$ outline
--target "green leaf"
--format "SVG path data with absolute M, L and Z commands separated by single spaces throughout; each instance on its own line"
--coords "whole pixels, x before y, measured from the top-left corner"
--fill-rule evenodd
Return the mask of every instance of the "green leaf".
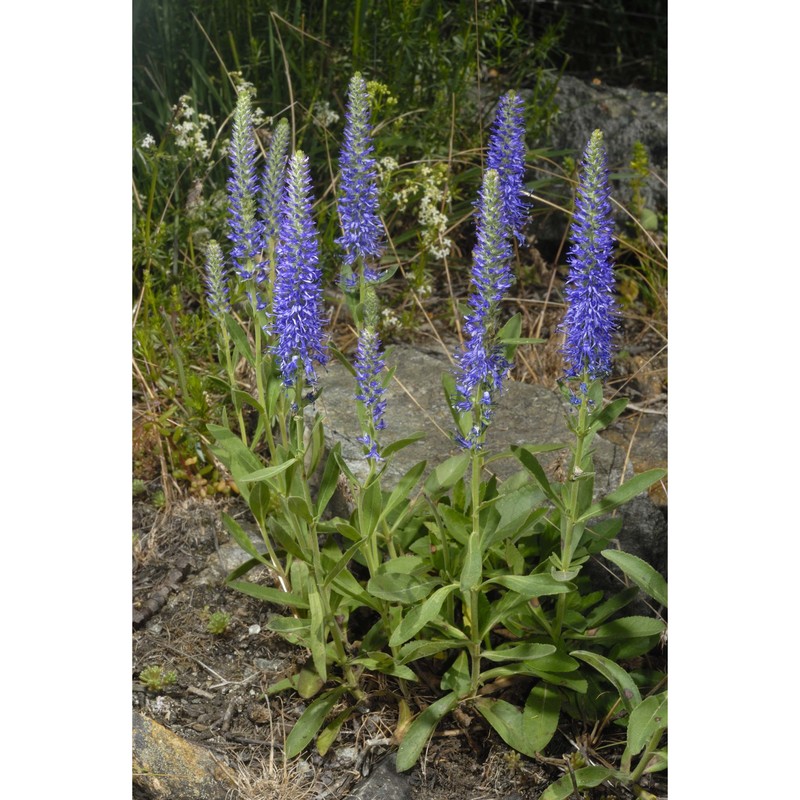
M 412 575 L 400 573 L 387 573 L 374 576 L 367 583 L 367 592 L 381 599 L 406 604 L 413 603 L 427 598 L 437 588 L 439 581 L 428 577 L 424 579 Z
M 592 628 L 600 625 L 620 610 L 631 603 L 639 594 L 639 590 L 635 587 L 629 587 L 616 594 L 591 611 L 587 618 L 587 627 Z
M 460 697 L 464 697 L 469 693 L 471 688 L 469 659 L 466 651 L 462 650 L 448 669 L 442 676 L 440 685 L 442 690 L 449 690 L 453 691 Z
M 255 357 L 246 332 L 244 330 L 233 316 L 229 314 L 224 314 L 224 323 L 235 346 L 240 355 L 246 359 L 251 366 L 255 366 Z
M 296 517 L 301 519 L 309 525 L 314 522 L 313 510 L 310 506 L 310 501 L 303 497 L 294 495 L 285 498 L 286 505 L 291 513 Z
M 408 642 L 402 646 L 398 654 L 398 663 L 404 664 L 412 662 L 421 658 L 425 658 L 452 649 L 467 646 L 470 642 L 466 639 L 460 642 L 449 640 L 436 640 L 422 641 L 416 640 Z
M 333 566 L 324 570 L 325 577 L 323 583 L 323 588 L 327 588 L 339 575 L 348 564 L 358 551 L 365 540 L 359 540 L 352 545 L 338 558 Z M 326 554 L 330 552 L 326 547 Z
M 555 690 L 545 685 L 538 685 L 530 692 L 523 711 L 503 700 L 486 698 L 479 698 L 475 704 L 477 709 L 492 726 L 506 743 L 523 754 L 533 758 L 550 742 L 557 728 L 560 712 L 560 697 Z
M 360 531 L 363 536 L 368 537 L 374 533 L 381 515 L 382 505 L 382 494 L 379 480 L 375 477 L 372 482 L 361 492 L 359 500 L 359 509 Z
M 338 700 L 346 691 L 346 687 L 340 686 L 326 692 L 309 705 L 294 725 L 286 740 L 285 747 L 285 754 L 287 758 L 295 758 L 313 738 L 324 722 L 326 716 Z
M 609 622 L 594 629 L 589 629 L 583 634 L 575 634 L 572 638 L 593 641 L 617 641 L 642 637 L 658 636 L 665 628 L 664 622 L 650 617 L 638 616 L 630 616 Z
M 227 428 L 211 423 L 207 425 L 208 432 L 214 437 L 215 442 L 211 447 L 212 452 L 218 457 L 229 471 L 238 485 L 241 477 L 257 470 L 263 465 L 260 459 L 252 453 L 239 437 L 235 435 Z M 245 483 L 238 487 L 245 501 L 249 501 L 249 488 Z
M 270 630 L 277 633 L 289 642 L 302 647 L 307 647 L 307 643 L 309 636 L 309 621 L 306 619 L 299 619 L 292 617 L 284 617 L 277 615 L 273 615 L 268 621 L 266 627 Z
M 482 564 L 482 556 L 480 544 L 480 530 L 473 530 L 470 534 L 468 541 L 462 569 L 460 577 L 460 587 L 462 592 L 468 592 L 472 590 L 477 589 L 481 582 Z
M 634 755 L 640 753 L 645 746 L 658 730 L 667 730 L 667 691 L 663 693 L 649 697 L 636 706 L 630 714 L 627 732 L 627 749 Z
M 451 692 L 438 700 L 422 712 L 413 722 L 406 733 L 398 749 L 396 763 L 396 768 L 398 772 L 406 771 L 415 765 L 422 751 L 441 719 L 458 705 L 459 699 L 455 692 Z
M 400 645 L 410 639 L 432 620 L 439 615 L 442 606 L 447 597 L 458 587 L 455 583 L 439 588 L 420 605 L 412 608 L 392 634 L 389 640 L 389 645 L 393 647 Z
M 565 594 L 576 589 L 573 584 L 556 580 L 550 575 L 542 574 L 523 576 L 514 576 L 510 575 L 494 577 L 487 580 L 484 584 L 499 584 L 513 591 L 526 600 L 536 597 L 558 594 Z
M 524 448 L 516 445 L 512 445 L 511 450 L 513 454 L 532 475 L 541 488 L 558 509 L 563 509 L 563 504 L 561 500 L 550 484 L 543 469 L 538 460 L 528 448 Z
M 448 490 L 463 477 L 469 464 L 470 458 L 470 453 L 461 453 L 447 459 L 433 470 L 426 480 L 425 485 L 425 491 L 429 494 L 435 495 Z
M 622 413 L 628 404 L 628 398 L 620 398 L 613 401 L 606 406 L 591 414 L 587 422 L 588 427 L 593 428 L 595 432 L 604 429 Z
M 387 458 L 394 453 L 399 451 L 412 444 L 425 438 L 427 434 L 423 432 L 418 432 L 410 436 L 390 443 L 382 449 L 382 457 Z
M 283 463 L 260 469 L 247 473 L 236 478 L 237 484 L 242 483 L 250 483 L 258 481 L 267 480 L 285 471 L 296 462 L 296 459 L 291 459 Z
M 239 546 L 250 556 L 265 565 L 269 565 L 268 559 L 258 552 L 255 546 L 247 534 L 241 527 L 238 522 L 227 514 L 223 512 L 222 517 L 223 524 Z
M 380 651 L 371 651 L 366 654 L 353 659 L 351 663 L 365 666 L 368 670 L 385 674 L 411 681 L 416 681 L 417 677 L 411 669 L 403 665 L 397 664 L 391 655 Z
M 482 658 L 492 661 L 528 661 L 545 657 L 550 655 L 556 652 L 556 646 L 549 644 L 525 643 L 488 651 L 482 653 Z
M 384 516 L 396 507 L 403 500 L 407 501 L 412 490 L 419 480 L 426 466 L 427 461 L 421 461 L 412 466 L 401 478 L 394 489 L 389 496 L 385 504 L 383 512 Z
M 580 768 L 571 774 L 566 774 L 549 786 L 541 795 L 539 800 L 569 800 L 574 797 L 573 778 L 579 790 L 582 789 L 595 787 L 607 780 L 621 779 L 621 777 L 617 771 L 606 767 L 591 766 Z
M 260 600 L 278 605 L 292 607 L 298 609 L 308 609 L 308 603 L 300 596 L 271 587 L 268 587 L 244 581 L 233 580 L 229 581 L 227 585 L 243 593 Z
M 262 530 L 266 529 L 266 520 L 269 514 L 271 507 L 271 494 L 268 485 L 264 482 L 259 482 L 250 487 L 250 494 L 248 500 L 248 504 L 255 518 Z
M 325 682 L 315 670 L 304 666 L 294 677 L 293 683 L 295 689 L 302 699 L 309 699 L 317 695 L 324 686 Z
M 569 654 L 580 659 L 596 669 L 615 687 L 625 708 L 629 712 L 641 702 L 641 696 L 638 688 L 629 674 L 621 667 L 613 661 L 599 654 L 588 651 L 576 650 Z
M 604 557 L 619 567 L 625 575 L 631 579 L 640 589 L 663 606 L 667 607 L 667 584 L 663 576 L 646 562 L 637 556 L 613 549 L 608 549 L 601 552 Z
M 326 461 L 317 495 L 316 508 L 315 516 L 319 518 L 325 510 L 337 488 L 340 471 L 337 459 L 332 450 Z M 341 445 L 338 441 L 334 446 L 334 450 L 340 449 Z
M 652 485 L 666 475 L 666 470 L 658 468 L 650 470 L 635 476 L 617 489 L 589 507 L 577 521 L 584 521 L 594 516 L 607 513 L 627 502 L 648 489 Z
M 526 701 L 523 713 L 524 727 L 529 738 L 531 748 L 539 752 L 549 743 L 557 728 L 560 713 L 561 695 L 546 684 L 539 684 L 532 689 Z
M 323 681 L 327 680 L 326 640 L 327 636 L 324 611 L 320 594 L 316 586 L 309 587 L 310 633 L 309 649 L 311 650 L 314 666 Z
M 343 723 L 349 719 L 356 711 L 356 706 L 350 706 L 337 715 L 322 731 L 318 737 L 316 743 L 316 748 L 319 755 L 324 756 L 327 752 L 338 736 Z

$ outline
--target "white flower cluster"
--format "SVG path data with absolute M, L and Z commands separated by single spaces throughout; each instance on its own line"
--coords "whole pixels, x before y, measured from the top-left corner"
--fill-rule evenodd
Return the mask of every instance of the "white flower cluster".
M 381 311 L 381 322 L 382 326 L 385 331 L 395 330 L 401 327 L 401 323 L 393 309 L 387 308 L 383 308 Z
M 396 159 L 391 156 L 386 156 L 376 161 L 379 182 L 385 187 L 387 186 L 391 178 L 392 173 L 399 169 L 399 165 Z
M 337 122 L 340 118 L 339 114 L 332 109 L 328 101 L 317 101 L 312 108 L 312 118 L 314 124 L 321 128 L 326 129 Z
M 175 120 L 172 127 L 177 146 L 182 150 L 187 151 L 208 161 L 211 157 L 211 151 L 204 135 L 205 129 L 214 124 L 213 118 L 206 114 L 195 112 L 192 103 L 192 98 L 188 95 L 183 95 L 176 106 L 172 106 Z
M 145 150 L 149 149 L 154 146 L 156 142 L 153 136 L 148 133 L 143 138 L 140 143 L 140 147 Z
M 445 259 L 449 254 L 453 243 L 451 239 L 445 235 L 447 230 L 447 216 L 442 209 L 449 209 L 451 200 L 447 180 L 446 169 L 442 163 L 433 168 L 423 163 L 418 169 L 419 179 L 412 184 L 408 184 L 399 192 L 394 195 L 394 199 L 402 207 L 406 205 L 410 195 L 422 188 L 422 196 L 419 202 L 417 217 L 422 230 L 422 246 L 436 259 Z

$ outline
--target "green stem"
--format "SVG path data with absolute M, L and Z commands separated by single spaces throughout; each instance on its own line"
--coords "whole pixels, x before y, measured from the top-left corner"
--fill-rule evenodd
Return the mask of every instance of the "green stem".
M 664 732 L 662 729 L 657 729 L 654 733 L 647 744 L 643 753 L 634 770 L 630 775 L 629 779 L 631 783 L 636 783 L 642 776 L 649 762 L 651 754 L 657 749 L 660 740 Z
M 583 394 L 581 400 L 576 431 L 576 446 L 570 463 L 568 479 L 571 483 L 568 502 L 563 527 L 561 559 L 561 570 L 565 572 L 569 570 L 573 551 L 573 538 L 578 515 L 579 471 L 583 462 L 585 441 L 588 433 L 587 426 L 588 408 L 589 400 L 587 394 Z M 557 644 L 561 637 L 566 606 L 567 594 L 559 594 L 556 601 L 556 613 L 553 628 L 553 636 L 554 640 Z M 585 372 L 582 379 L 584 383 L 588 382 L 588 377 Z
M 247 446 L 247 437 L 242 412 L 241 405 L 235 397 L 234 393 L 237 385 L 231 356 L 230 337 L 225 323 L 221 321 L 220 325 L 223 337 L 226 366 L 226 370 L 231 391 L 231 399 L 235 408 L 239 425 L 241 439 L 244 445 Z
M 471 694 L 476 695 L 479 688 L 481 649 L 481 640 L 479 620 L 479 590 L 477 586 L 469 589 L 470 636 L 471 674 Z M 475 447 L 471 453 L 471 493 L 472 515 L 472 531 L 477 533 L 480 529 L 479 511 L 480 501 L 480 488 L 482 464 L 482 458 L 481 451 Z

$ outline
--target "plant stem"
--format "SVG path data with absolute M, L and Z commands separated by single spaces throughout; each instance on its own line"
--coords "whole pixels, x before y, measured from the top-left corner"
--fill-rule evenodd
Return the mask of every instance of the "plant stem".
M 239 425 L 241 439 L 244 445 L 247 446 L 247 437 L 242 412 L 241 405 L 236 399 L 234 395 L 236 384 L 235 375 L 231 356 L 230 337 L 226 326 L 223 320 L 220 324 L 223 337 L 226 366 L 226 369 L 231 390 L 231 399 L 235 408 Z
M 634 770 L 630 775 L 629 779 L 631 783 L 635 783 L 640 779 L 646 768 L 649 762 L 651 754 L 657 749 L 660 740 L 664 732 L 663 729 L 657 729 L 654 733 L 647 744 L 643 753 Z
M 470 637 L 471 673 L 471 694 L 476 695 L 479 688 L 481 648 L 481 641 L 479 619 L 479 591 L 480 579 L 476 585 L 469 589 Z M 482 464 L 482 453 L 476 446 L 471 453 L 471 493 L 472 515 L 472 532 L 480 532 L 479 508 L 480 504 L 480 484 Z
M 574 453 L 570 463 L 568 479 L 570 483 L 569 501 L 566 510 L 566 515 L 562 523 L 563 527 L 561 559 L 561 571 L 565 572 L 569 570 L 574 549 L 573 539 L 578 515 L 578 499 L 580 472 L 584 457 L 584 445 L 588 433 L 587 426 L 588 407 L 589 401 L 588 394 L 583 393 L 578 414 L 578 423 L 576 429 L 576 443 Z M 556 612 L 553 633 L 554 642 L 558 643 L 561 637 L 563 623 L 566 607 L 567 594 L 559 594 L 556 601 Z M 587 381 L 588 377 L 584 372 L 583 381 Z

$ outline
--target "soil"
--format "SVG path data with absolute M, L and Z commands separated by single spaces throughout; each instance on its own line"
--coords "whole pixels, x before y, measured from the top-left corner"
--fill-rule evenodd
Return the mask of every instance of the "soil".
M 235 800 L 345 800 L 394 747 L 391 737 L 398 715 L 390 679 L 381 678 L 366 686 L 369 696 L 362 713 L 343 727 L 339 738 L 323 759 L 312 747 L 292 763 L 283 763 L 282 744 L 305 703 L 290 691 L 267 698 L 266 688 L 304 663 L 308 655 L 266 629 L 267 616 L 281 610 L 224 587 L 224 562 L 236 548 L 220 524 L 221 511 L 246 520 L 249 512 L 240 498 L 216 499 L 184 498 L 159 511 L 148 501 L 136 501 L 133 508 L 134 549 L 133 568 L 133 709 L 158 722 L 185 739 L 203 745 L 230 767 L 236 782 Z M 403 796 L 415 800 L 536 800 L 547 785 L 565 773 L 562 755 L 573 754 L 590 731 L 565 726 L 548 748 L 549 759 L 533 760 L 510 750 L 479 716 L 463 712 L 448 717 L 408 777 Z M 148 666 L 175 673 L 175 682 L 153 691 L 139 677 Z M 209 619 L 216 611 L 230 615 L 226 631 L 220 635 L 208 632 Z M 646 787 L 657 797 L 666 797 L 666 775 L 655 774 Z M 585 798 L 632 797 L 626 790 L 586 793 Z M 421 707 L 435 699 L 435 691 L 422 689 L 417 699 Z M 152 797 L 142 787 L 134 785 L 134 800 Z M 614 748 L 602 751 L 602 758 L 614 760 Z

